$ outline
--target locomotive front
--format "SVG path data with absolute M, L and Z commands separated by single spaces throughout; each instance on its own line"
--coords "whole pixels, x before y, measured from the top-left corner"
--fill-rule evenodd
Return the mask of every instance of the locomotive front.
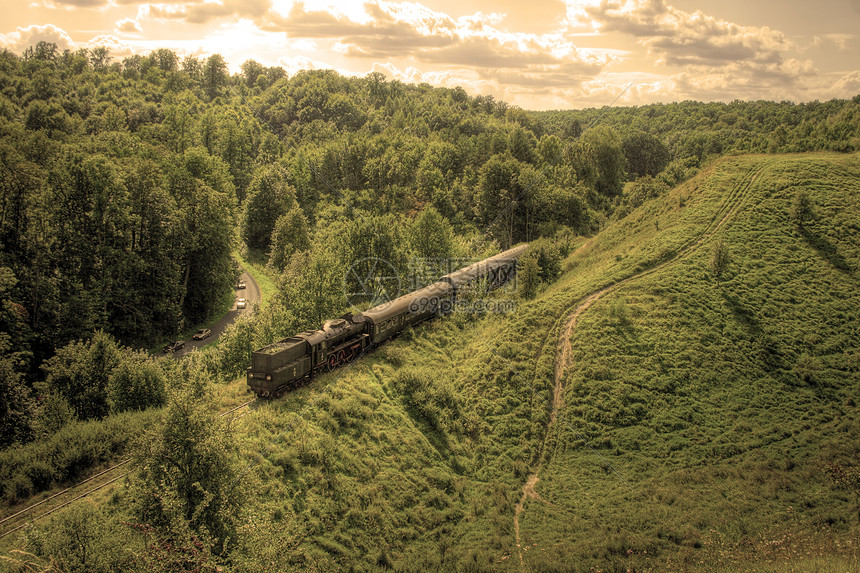
M 285 391 L 299 386 L 305 378 L 324 370 L 331 370 L 360 355 L 368 346 L 370 336 L 364 333 L 365 323 L 361 315 L 346 315 L 339 319 L 327 321 L 322 330 L 307 331 L 264 347 L 253 352 L 251 364 L 247 373 L 248 387 L 260 397 L 278 396 Z

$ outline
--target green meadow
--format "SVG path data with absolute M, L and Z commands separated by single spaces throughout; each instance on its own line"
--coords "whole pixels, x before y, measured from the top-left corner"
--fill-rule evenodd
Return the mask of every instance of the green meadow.
M 607 225 L 591 238 L 571 238 L 561 277 L 525 300 L 514 286 L 492 294 L 488 302 L 515 306 L 507 313 L 461 312 L 421 324 L 350 364 L 276 400 L 256 402 L 246 414 L 213 419 L 211 414 L 246 402 L 244 379 L 208 386 L 207 399 L 188 407 L 193 429 L 214 439 L 192 446 L 231 469 L 214 486 L 237 510 L 219 521 L 236 529 L 216 559 L 177 533 L 178 545 L 159 545 L 135 519 L 142 479 L 131 474 L 121 486 L 4 540 L 10 570 L 89 570 L 380 571 L 848 571 L 860 568 L 860 420 L 860 154 L 725 156 L 691 179 Z M 22 448 L 13 463 L 23 468 L 41 455 Z M 157 442 L 170 433 L 169 425 L 143 438 Z M 155 414 L 168 418 L 180 411 L 173 404 Z M 133 429 L 150 418 L 134 418 Z
M 251 497 L 236 568 L 398 569 L 629 571 L 668 570 L 854 570 L 858 565 L 858 496 L 833 476 L 832 465 L 849 473 L 860 464 L 858 414 L 860 358 L 860 158 L 856 155 L 738 156 L 719 160 L 695 178 L 610 225 L 567 257 L 563 276 L 531 301 L 516 300 L 516 312 L 502 315 L 458 315 L 424 324 L 353 364 L 246 416 L 239 427 Z M 571 352 L 560 375 L 561 400 L 553 401 L 554 370 L 565 320 L 582 300 L 605 289 L 582 313 L 569 339 Z M 531 475 L 538 479 L 525 497 L 523 486 Z M 523 506 L 515 529 L 515 506 L 522 498 Z

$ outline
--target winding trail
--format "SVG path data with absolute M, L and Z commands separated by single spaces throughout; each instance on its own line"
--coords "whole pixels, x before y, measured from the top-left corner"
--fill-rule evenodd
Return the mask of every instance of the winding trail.
M 542 444 L 537 466 L 527 479 L 522 489 L 522 495 L 515 506 L 514 517 L 515 542 L 521 569 L 525 570 L 520 532 L 520 520 L 526 500 L 530 498 L 546 503 L 535 490 L 543 464 L 547 460 L 546 446 L 560 409 L 563 404 L 563 383 L 564 375 L 571 363 L 572 350 L 571 339 L 581 315 L 603 296 L 629 282 L 659 271 L 678 262 L 695 251 L 734 216 L 739 209 L 750 188 L 768 165 L 763 161 L 751 169 L 731 191 L 711 221 L 700 235 L 679 250 L 675 256 L 670 259 L 593 292 L 573 305 L 572 313 L 569 307 L 563 314 L 566 318 L 558 336 L 554 369 L 554 384 L 552 410 Z

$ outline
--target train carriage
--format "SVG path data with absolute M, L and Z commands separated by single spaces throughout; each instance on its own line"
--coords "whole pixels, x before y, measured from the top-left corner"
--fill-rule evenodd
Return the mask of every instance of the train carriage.
M 486 281 L 491 289 L 508 281 L 516 271 L 517 259 L 527 250 L 527 245 L 522 245 L 442 277 L 438 282 L 361 313 L 327 321 L 322 329 L 304 332 L 259 349 L 253 353 L 251 366 L 247 370 L 248 387 L 260 396 L 276 396 L 299 385 L 306 379 L 322 371 L 331 370 L 357 357 L 370 347 L 382 343 L 403 330 L 431 317 L 449 313 L 464 290 L 479 281 Z
M 453 288 L 448 283 L 438 282 L 429 286 L 402 296 L 366 311 L 362 314 L 369 324 L 368 331 L 374 344 L 379 344 L 406 328 L 433 316 L 450 311 L 453 295 Z
M 479 281 L 485 280 L 490 288 L 495 288 L 507 282 L 516 272 L 518 259 L 524 254 L 528 247 L 528 244 L 517 246 L 495 256 L 472 264 L 464 268 L 441 277 L 440 281 L 446 282 L 453 287 L 455 296 L 461 296 L 461 292 L 474 285 Z

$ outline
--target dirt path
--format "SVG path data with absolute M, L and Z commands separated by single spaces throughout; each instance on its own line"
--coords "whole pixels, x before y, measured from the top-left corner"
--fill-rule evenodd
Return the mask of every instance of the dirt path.
M 560 331 L 557 344 L 554 372 L 554 385 L 552 409 L 537 465 L 534 471 L 527 479 L 523 487 L 521 498 L 515 506 L 514 519 L 515 540 L 521 568 L 525 569 L 520 533 L 520 520 L 526 499 L 531 498 L 543 501 L 535 490 L 535 486 L 539 479 L 538 475 L 545 459 L 546 444 L 563 403 L 563 383 L 564 373 L 570 365 L 572 351 L 571 340 L 580 316 L 603 296 L 627 283 L 656 272 L 676 263 L 696 250 L 731 218 L 738 210 L 749 189 L 758 178 L 766 166 L 758 166 L 752 170 L 732 190 L 711 222 L 697 238 L 678 251 L 673 258 L 614 283 L 590 294 L 576 304 L 572 311 L 567 317 Z

